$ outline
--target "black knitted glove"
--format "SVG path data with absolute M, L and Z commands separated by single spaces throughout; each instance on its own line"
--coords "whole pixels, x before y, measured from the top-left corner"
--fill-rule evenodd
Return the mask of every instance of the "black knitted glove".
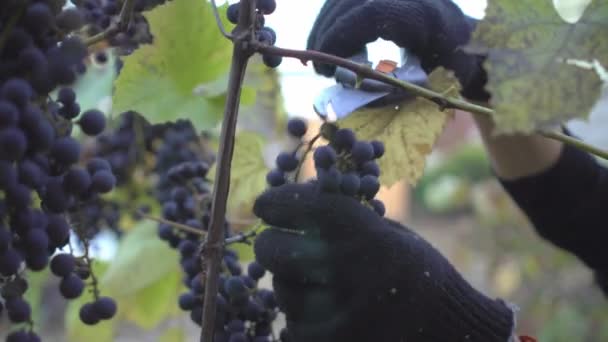
M 364 49 L 365 45 L 381 38 L 391 41 L 419 57 L 424 69 L 428 72 L 439 66 L 443 66 L 455 72 L 463 87 L 463 95 L 473 100 L 485 101 L 489 99 L 489 95 L 483 88 L 488 79 L 481 65 L 484 57 L 465 54 L 460 48 L 468 42 L 475 25 L 475 21 L 465 16 L 459 8 L 450 0 L 327 0 L 316 20 L 308 40 L 308 48 L 344 57 L 351 57 Z M 316 72 L 332 78 L 336 67 L 322 64 L 315 64 Z
M 274 288 L 281 308 L 286 314 L 288 330 L 295 342 L 368 342 L 431 341 L 508 342 L 514 326 L 514 313 L 504 302 L 488 298 L 470 286 L 441 254 L 417 234 L 395 222 L 383 218 L 354 199 L 338 194 L 320 193 L 315 183 L 302 184 L 290 184 L 268 190 L 256 200 L 254 213 L 272 226 L 260 234 L 255 243 L 256 259 L 273 273 Z

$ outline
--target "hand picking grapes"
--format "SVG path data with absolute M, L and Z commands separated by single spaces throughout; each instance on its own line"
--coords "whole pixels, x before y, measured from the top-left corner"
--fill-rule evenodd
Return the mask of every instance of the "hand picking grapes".
M 272 227 L 258 237 L 255 244 L 256 259 L 274 275 L 273 282 L 279 306 L 286 314 L 288 332 L 285 341 L 365 341 L 386 342 L 409 341 L 466 341 L 497 342 L 518 341 L 516 306 L 501 299 L 492 299 L 473 288 L 435 248 L 411 230 L 385 218 L 382 203 L 374 199 L 379 169 L 362 167 L 382 155 L 355 146 L 372 143 L 356 141 L 354 134 L 342 129 L 329 138 L 329 145 L 317 148 L 314 155 L 318 179 L 302 184 L 293 184 L 293 173 L 299 163 L 294 154 L 284 153 L 277 158 L 277 169 L 268 174 L 267 181 L 273 187 L 256 199 L 254 213 Z M 608 292 L 608 257 L 605 247 L 608 237 L 601 216 L 603 202 L 608 204 L 608 171 L 586 153 L 539 135 L 492 137 L 493 124 L 485 118 L 476 118 L 496 175 L 506 190 L 527 215 L 541 236 L 556 246 L 573 254 L 595 272 L 598 284 Z M 454 71 L 463 86 L 462 94 L 471 100 L 487 101 L 490 95 L 484 90 L 486 75 L 481 66 L 484 57 L 466 54 L 460 47 L 467 43 L 475 26 L 475 21 L 467 17 L 450 0 L 327 0 L 309 35 L 308 48 L 345 57 L 353 56 L 378 38 L 389 40 L 418 56 L 427 72 L 441 65 Z M 301 137 L 307 129 L 305 123 L 293 119 L 287 127 L 291 135 Z M 335 67 L 315 63 L 315 71 L 330 78 L 334 75 Z

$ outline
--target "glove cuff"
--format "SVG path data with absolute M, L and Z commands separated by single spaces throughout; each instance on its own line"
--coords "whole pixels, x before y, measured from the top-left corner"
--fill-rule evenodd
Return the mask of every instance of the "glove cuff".
M 447 282 L 450 288 L 444 288 L 443 294 L 440 298 L 445 317 L 437 317 L 445 322 L 441 325 L 446 329 L 441 333 L 443 338 L 447 337 L 453 341 L 463 341 L 506 342 L 511 341 L 515 327 L 515 307 L 499 299 L 491 299 L 481 293 L 468 284 L 458 273 L 454 273 Z

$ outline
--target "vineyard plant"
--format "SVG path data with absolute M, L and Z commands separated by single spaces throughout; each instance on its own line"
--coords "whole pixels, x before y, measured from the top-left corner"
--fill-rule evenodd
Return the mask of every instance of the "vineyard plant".
M 130 324 L 147 333 L 131 340 L 190 341 L 192 330 L 173 323 L 185 315 L 198 327 L 196 339 L 205 342 L 288 342 L 289 333 L 264 267 L 254 259 L 251 245 L 266 225 L 252 214 L 253 201 L 267 188 L 317 181 L 320 190 L 353 199 L 382 218 L 386 213 L 385 204 L 376 197 L 380 189 L 403 181 L 414 187 L 425 172 L 425 161 L 456 109 L 494 118 L 497 134 L 537 133 L 575 146 L 606 160 L 608 153 L 554 129 L 570 119 L 587 117 L 600 97 L 608 75 L 608 4 L 605 0 L 577 1 L 524 0 L 488 0 L 487 13 L 465 50 L 487 56 L 484 65 L 488 73 L 487 89 L 492 95 L 491 108 L 465 100 L 460 94 L 460 84 L 449 70 L 438 68 L 429 72 L 428 87 L 409 83 L 366 65 L 318 51 L 284 49 L 276 45 L 277 33 L 264 20 L 279 6 L 290 6 L 290 0 L 239 0 L 220 6 L 204 0 L 1 0 L 0 5 L 0 337 L 8 342 L 65 341 L 113 341 L 122 324 Z M 287 118 L 282 107 L 277 67 L 286 59 L 300 60 L 304 69 L 314 62 L 339 66 L 356 74 L 358 84 L 366 78 L 386 83 L 416 96 L 396 105 L 367 107 L 339 120 L 320 119 L 319 128 L 300 118 Z M 64 337 L 46 336 L 39 322 L 51 319 L 43 303 L 61 306 Z M 98 106 L 100 89 L 94 75 L 100 67 L 111 71 L 111 106 Z M 111 260 L 102 257 L 109 240 L 118 247 Z M 270 146 L 274 146 L 272 157 L 274 167 L 266 167 Z M 314 165 L 312 179 L 305 170 L 306 163 Z

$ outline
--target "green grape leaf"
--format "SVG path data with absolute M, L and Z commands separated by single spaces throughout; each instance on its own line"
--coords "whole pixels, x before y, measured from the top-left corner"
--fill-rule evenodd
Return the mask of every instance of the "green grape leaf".
M 137 292 L 164 278 L 179 268 L 179 257 L 177 252 L 169 248 L 169 246 L 157 237 L 157 223 L 150 221 L 141 221 L 121 239 L 116 256 L 110 267 L 100 280 L 101 287 L 116 296 L 126 296 Z
M 378 140 L 384 142 L 386 151 L 384 156 L 377 161 L 382 171 L 380 181 L 383 185 L 390 187 L 404 178 L 409 184 L 414 185 L 423 173 L 427 156 L 432 150 L 437 139 L 442 132 L 449 117 L 453 115 L 453 110 L 441 111 L 437 104 L 422 98 L 416 98 L 397 105 L 361 109 L 337 122 L 340 127 L 353 129 L 356 133 L 358 138 L 364 140 Z M 429 76 L 431 88 L 450 97 L 457 97 L 459 93 L 458 83 L 451 73 L 439 68 Z
M 115 84 L 113 100 L 113 112 L 117 113 L 132 110 L 142 113 L 152 123 L 162 123 L 182 118 L 190 118 L 198 130 L 213 128 L 217 125 L 223 115 L 228 71 L 232 53 L 232 43 L 221 35 L 216 25 L 211 6 L 207 1 L 191 0 L 178 0 L 161 5 L 144 14 L 149 23 L 154 39 L 153 44 L 141 46 L 131 55 L 124 58 L 124 65 Z M 252 91 L 244 89 L 242 99 L 245 104 L 253 102 Z M 227 6 L 223 6 L 220 12 L 224 19 Z M 225 22 L 228 28 L 232 27 L 231 23 Z
M 115 325 L 117 321 L 116 317 L 111 320 L 104 320 L 93 326 L 88 326 L 81 322 L 79 316 L 79 311 L 82 305 L 92 302 L 94 298 L 91 291 L 85 291 L 82 296 L 74 300 L 69 301 L 66 311 L 65 316 L 66 336 L 68 341 L 79 342 L 85 341 L 90 342 L 101 342 L 114 341 Z M 108 264 L 97 261 L 94 261 L 92 266 L 94 274 L 98 277 L 103 275 L 109 266 Z M 100 289 L 103 296 L 113 296 L 102 289 Z M 118 315 L 120 315 L 121 309 L 120 303 L 117 303 L 118 309 Z
M 242 131 L 237 134 L 235 143 L 234 152 L 231 170 L 231 181 L 230 192 L 228 201 L 229 205 L 229 214 L 238 217 L 245 215 L 250 214 L 255 199 L 262 191 L 266 189 L 266 175 L 270 169 L 266 165 L 264 158 L 264 148 L 266 144 L 266 140 L 259 134 L 246 131 Z M 207 178 L 214 179 L 216 171 L 215 164 Z
M 45 270 L 37 272 L 29 272 L 27 275 L 28 289 L 25 293 L 24 297 L 30 305 L 32 311 L 31 315 L 34 322 L 38 322 L 41 320 L 42 310 L 42 293 L 45 288 L 46 283 L 52 278 L 49 270 L 45 268 Z
M 566 22 L 559 14 L 551 1 L 547 0 L 514 1 L 510 0 L 490 0 L 488 5 L 486 17 L 478 26 L 468 50 L 488 55 L 485 65 L 488 75 L 487 88 L 492 95 L 491 104 L 496 109 L 495 121 L 497 125 L 496 133 L 530 132 L 577 117 L 586 118 L 600 95 L 602 84 L 599 69 L 591 67 L 595 62 L 608 67 L 608 1 L 592 0 L 577 23 Z
M 135 324 L 139 327 L 146 330 L 154 328 L 164 321 L 181 313 L 176 300 L 184 287 L 181 281 L 181 270 L 175 267 L 175 270 L 156 280 L 157 281 L 138 291 L 128 296 L 119 297 L 119 304 L 125 319 Z

